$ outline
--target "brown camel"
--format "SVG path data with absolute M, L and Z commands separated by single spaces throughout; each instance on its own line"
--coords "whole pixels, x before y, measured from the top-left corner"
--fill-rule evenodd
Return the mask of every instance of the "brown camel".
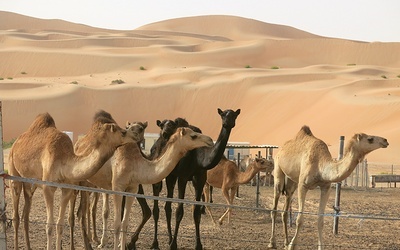
M 96 219 L 97 205 L 99 197 L 99 193 L 93 192 L 81 192 L 81 202 L 79 211 L 81 215 L 80 222 L 81 220 L 81 226 L 84 236 L 86 232 L 88 239 L 84 238 L 86 245 L 90 238 L 94 242 L 99 242 L 96 233 Z M 126 124 L 127 136 L 129 136 L 138 144 L 144 140 L 144 132 L 149 123 L 136 122 L 132 123 L 128 122 Z M 107 222 L 109 214 L 109 195 L 103 192 L 103 211 L 102 215 L 103 221 L 103 232 L 100 246 L 105 246 L 105 238 L 107 227 Z M 81 155 L 88 154 L 86 142 L 87 142 L 86 136 L 79 138 L 74 147 L 76 154 Z M 111 168 L 111 161 L 108 160 L 102 170 L 97 172 L 96 177 L 98 179 L 104 179 L 111 178 L 112 173 Z M 76 195 L 70 202 L 69 220 L 71 225 L 74 225 L 74 215 L 75 201 Z M 78 183 L 80 184 L 78 185 L 97 188 L 96 186 L 87 181 Z M 107 119 L 114 119 L 107 113 L 100 113 L 93 119 L 96 119 L 101 116 L 106 116 Z M 71 249 L 74 249 L 73 244 L 73 226 L 70 227 Z M 90 203 L 90 196 L 92 196 L 92 200 Z M 111 185 L 107 188 L 111 190 Z M 90 230 L 92 225 L 93 232 Z
M 272 229 L 269 248 L 276 248 L 275 230 L 276 212 L 278 201 L 281 194 L 286 194 L 283 214 L 282 219 L 284 226 L 285 237 L 284 242 L 288 249 L 296 249 L 300 229 L 303 223 L 304 202 L 308 191 L 319 186 L 321 191 L 318 215 L 318 249 L 323 250 L 323 244 L 322 234 L 323 224 L 323 215 L 328 201 L 331 183 L 339 182 L 348 177 L 360 161 L 369 153 L 374 150 L 381 148 L 386 148 L 389 144 L 387 140 L 381 137 L 368 135 L 363 133 L 355 134 L 346 145 L 343 158 L 337 161 L 334 160 L 329 152 L 327 144 L 314 136 L 308 126 L 303 126 L 294 139 L 287 141 L 282 147 L 275 157 L 274 184 L 274 194 L 273 207 L 271 212 L 272 224 Z M 287 226 L 288 212 L 293 194 L 298 187 L 298 193 L 299 213 L 296 222 L 296 233 L 289 244 Z
M 86 156 L 77 156 L 74 152 L 73 143 L 67 135 L 56 128 L 54 120 L 48 113 L 44 113 L 37 116 L 26 132 L 19 136 L 13 145 L 9 157 L 9 170 L 11 175 L 38 179 L 46 181 L 58 182 L 72 184 L 76 184 L 94 175 L 113 154 L 117 147 L 132 141 L 131 137 L 126 136 L 126 130 L 119 127 L 117 124 L 106 119 L 97 119 L 92 125 L 87 138 L 89 142 L 87 144 L 90 149 L 90 154 Z M 46 204 L 47 218 L 46 230 L 47 234 L 47 250 L 53 249 L 52 244 L 54 225 L 56 224 L 57 236 L 56 249 L 61 249 L 61 235 L 65 214 L 65 208 L 73 193 L 72 189 L 62 189 L 62 194 L 58 221 L 55 223 L 54 218 L 54 194 L 57 188 L 44 185 L 42 186 Z M 25 230 L 26 249 L 31 249 L 28 234 L 29 213 L 31 206 L 32 195 L 36 189 L 37 185 L 12 181 L 12 196 L 14 212 L 13 214 L 14 236 L 14 246 L 18 250 L 18 238 L 19 216 L 18 208 L 19 204 L 19 197 L 23 186 L 25 200 L 24 211 L 23 215 Z
M 180 160 L 188 151 L 202 147 L 211 147 L 213 144 L 212 138 L 193 131 L 189 128 L 178 128 L 169 140 L 162 155 L 156 159 L 150 161 L 144 157 L 137 143 L 129 143 L 119 148 L 115 153 L 111 160 L 111 164 L 107 164 L 95 175 L 88 179 L 89 182 L 101 188 L 134 193 L 137 193 L 139 184 L 152 184 L 160 182 L 163 179 L 172 171 Z M 125 249 L 126 239 L 126 232 L 130 213 L 134 199 L 131 197 L 126 197 L 123 219 L 121 222 L 122 196 L 118 195 L 114 195 L 114 249 L 117 249 L 119 240 L 121 249 Z M 99 247 L 104 247 L 106 237 L 104 235 L 102 243 Z M 113 174 L 106 174 L 111 172 Z
M 204 189 L 205 201 L 208 202 L 210 193 L 209 190 L 210 186 L 217 188 L 221 188 L 223 194 L 229 206 L 233 204 L 234 197 L 238 189 L 239 185 L 248 183 L 256 174 L 262 170 L 272 171 L 274 167 L 274 163 L 263 158 L 256 158 L 251 162 L 244 172 L 239 171 L 237 164 L 233 161 L 229 160 L 224 157 L 223 156 L 218 165 L 214 168 L 207 171 L 207 180 Z M 230 223 L 231 213 L 232 209 L 229 207 L 222 216 L 221 216 L 218 221 L 221 226 L 224 218 L 227 214 L 228 218 L 228 223 Z M 207 205 L 205 210 L 207 210 L 212 220 L 215 225 L 215 221 L 212 215 L 211 210 Z

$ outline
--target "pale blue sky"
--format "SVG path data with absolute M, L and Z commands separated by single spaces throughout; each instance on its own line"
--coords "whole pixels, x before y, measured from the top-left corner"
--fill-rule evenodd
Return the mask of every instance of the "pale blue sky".
M 85 24 L 96 27 L 123 30 L 131 30 L 149 23 L 180 17 L 218 14 L 240 16 L 254 19 L 269 23 L 286 25 L 319 35 L 324 36 L 365 41 L 400 42 L 400 0 L 293 0 L 248 0 L 244 1 L 226 0 L 203 1 L 187 0 L 146 0 L 140 1 L 128 0 L 0 0 L 0 10 L 13 12 L 35 17 L 47 19 L 58 19 Z

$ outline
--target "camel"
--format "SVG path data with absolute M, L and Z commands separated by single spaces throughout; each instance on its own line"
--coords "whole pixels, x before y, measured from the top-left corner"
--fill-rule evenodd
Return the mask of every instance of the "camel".
M 12 146 L 9 156 L 9 171 L 11 175 L 37 179 L 47 181 L 71 184 L 76 184 L 94 175 L 113 154 L 117 147 L 132 141 L 130 137 L 126 136 L 126 130 L 121 128 L 115 123 L 107 119 L 97 119 L 92 125 L 88 134 L 87 143 L 90 154 L 83 156 L 77 156 L 74 152 L 73 143 L 67 135 L 57 129 L 54 120 L 49 113 L 44 113 L 38 115 L 26 132 L 20 135 Z M 57 236 L 56 249 L 61 249 L 61 240 L 62 224 L 64 220 L 66 206 L 74 191 L 70 189 L 62 189 L 59 217 L 57 223 L 54 222 L 54 193 L 57 188 L 44 185 L 42 186 L 46 204 L 47 220 L 46 228 L 47 238 L 47 250 L 53 249 L 52 242 L 54 227 L 56 225 Z M 11 183 L 12 188 L 14 239 L 14 245 L 17 250 L 18 247 L 19 207 L 19 197 L 23 187 L 24 192 L 25 202 L 23 215 L 24 219 L 26 249 L 30 249 L 29 234 L 29 215 L 32 197 L 38 185 L 13 181 Z
M 282 218 L 285 236 L 284 243 L 289 250 L 296 249 L 300 230 L 303 224 L 304 203 L 308 190 L 320 187 L 321 193 L 318 214 L 318 249 L 323 250 L 323 239 L 322 235 L 323 225 L 323 216 L 330 192 L 331 183 L 339 182 L 348 177 L 357 165 L 367 154 L 376 149 L 388 147 L 389 143 L 385 138 L 369 135 L 362 133 L 355 134 L 346 145 L 343 158 L 337 161 L 333 159 L 329 151 L 326 143 L 314 136 L 308 126 L 303 126 L 297 134 L 295 138 L 286 142 L 277 154 L 275 158 L 274 181 L 274 194 L 273 207 L 271 212 L 272 224 L 272 229 L 270 241 L 268 247 L 275 249 L 276 245 L 275 233 L 276 211 L 280 194 L 285 194 L 284 212 L 282 214 Z M 296 231 L 290 243 L 289 244 L 287 227 L 288 211 L 294 192 L 298 187 L 298 193 L 299 213 L 296 222 Z
M 256 158 L 250 162 L 249 166 L 246 168 L 245 172 L 241 172 L 235 162 L 222 157 L 221 161 L 220 161 L 216 167 L 207 171 L 207 180 L 204 188 L 205 202 L 209 202 L 210 189 L 209 191 L 210 186 L 217 188 L 221 188 L 224 197 L 229 205 L 233 204 L 234 197 L 238 189 L 239 185 L 247 183 L 259 172 L 263 170 L 269 172 L 273 170 L 274 166 L 273 162 L 269 161 L 264 158 Z M 230 223 L 231 213 L 232 209 L 229 207 L 222 216 L 221 216 L 218 221 L 221 226 L 226 215 L 228 217 L 228 223 Z M 206 209 L 210 216 L 215 225 L 215 221 L 212 215 L 211 210 L 207 205 Z
M 185 196 L 186 185 L 188 181 L 192 181 L 195 191 L 195 197 L 196 201 L 200 201 L 207 176 L 207 170 L 211 169 L 217 165 L 224 153 L 226 145 L 228 141 L 230 133 L 235 124 L 236 119 L 240 113 L 240 109 L 234 111 L 230 109 L 222 111 L 219 107 L 217 110 L 222 120 L 222 126 L 221 131 L 217 140 L 213 147 L 209 148 L 199 148 L 188 152 L 179 162 L 173 171 L 166 177 L 167 193 L 167 198 L 173 198 L 174 188 L 177 181 L 178 181 L 178 197 L 183 200 Z M 180 223 L 183 217 L 184 212 L 182 203 L 178 203 L 176 211 L 176 221 L 174 234 L 172 234 L 171 223 L 172 203 L 167 201 L 165 205 L 165 209 L 167 221 L 167 225 L 169 237 L 169 248 L 172 250 L 177 250 L 177 237 Z M 193 211 L 193 216 L 195 225 L 196 237 L 196 241 L 195 250 L 203 250 L 201 242 L 200 231 L 201 207 L 202 206 L 196 205 Z M 157 236 L 155 233 L 152 248 L 155 249 L 159 249 Z M 135 237 L 131 237 L 131 241 L 128 245 L 129 249 L 135 249 Z M 159 211 L 158 208 L 153 208 L 153 217 L 158 219 L 158 214 L 154 214 Z
M 98 187 L 118 191 L 137 193 L 139 183 L 144 184 L 153 184 L 159 182 L 167 176 L 175 167 L 181 158 L 190 150 L 202 147 L 209 147 L 213 145 L 213 140 L 209 137 L 193 131 L 189 128 L 179 128 L 171 137 L 165 147 L 164 153 L 154 160 L 149 160 L 144 157 L 137 143 L 129 143 L 117 149 L 109 164 L 105 164 L 103 168 L 94 175 L 88 181 Z M 121 222 L 121 211 L 122 197 L 119 195 L 114 195 L 114 249 L 117 249 L 119 240 L 121 249 L 125 249 L 126 236 L 126 232 L 133 201 L 133 197 L 126 197 L 123 217 Z M 100 247 L 104 247 L 105 241 L 102 240 Z
M 78 211 L 81 215 L 80 220 L 85 242 L 85 245 L 90 244 L 88 237 L 94 242 L 99 243 L 96 232 L 96 218 L 97 204 L 99 197 L 99 193 L 93 192 L 94 193 L 81 191 L 81 203 Z M 144 140 L 144 132 L 149 123 L 135 122 L 130 124 L 129 120 L 126 124 L 127 135 L 131 137 L 138 145 Z M 109 214 L 109 195 L 103 192 L 103 212 L 102 216 L 103 220 L 103 231 L 100 246 L 104 246 L 106 243 L 106 238 L 107 222 Z M 83 155 L 88 154 L 86 142 L 86 135 L 77 141 L 74 147 L 76 154 Z M 103 178 L 105 180 L 111 177 L 112 173 L 111 168 L 111 162 L 109 159 L 104 165 L 109 167 L 103 167 L 103 171 L 99 171 L 96 175 L 97 179 Z M 69 221 L 73 226 L 74 218 L 75 196 L 74 199 L 70 201 L 70 216 Z M 98 187 L 87 181 L 78 183 L 80 184 L 78 185 L 97 188 Z M 73 228 L 72 225 L 70 230 L 71 240 L 71 249 L 74 249 L 73 244 Z M 100 116 L 106 116 L 107 119 L 114 120 L 110 115 L 102 113 L 93 119 L 96 119 Z M 93 196 L 89 207 L 88 203 L 90 199 L 90 195 Z M 91 233 L 90 227 L 92 223 L 93 233 Z M 110 185 L 108 189 L 111 189 L 111 183 Z M 88 238 L 85 238 L 86 234 Z

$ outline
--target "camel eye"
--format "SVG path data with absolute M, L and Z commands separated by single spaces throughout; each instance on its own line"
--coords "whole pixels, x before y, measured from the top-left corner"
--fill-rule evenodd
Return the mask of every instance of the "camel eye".
M 197 135 L 191 135 L 191 137 L 194 141 L 197 137 Z
M 375 141 L 374 140 L 373 138 L 369 138 L 367 139 L 370 144 L 371 144 Z

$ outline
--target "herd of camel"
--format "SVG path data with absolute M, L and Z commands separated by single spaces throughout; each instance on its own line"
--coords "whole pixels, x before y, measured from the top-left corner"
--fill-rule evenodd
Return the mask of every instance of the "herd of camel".
M 238 186 L 248 182 L 260 171 L 273 171 L 274 181 L 274 198 L 271 212 L 272 230 L 268 248 L 276 250 L 275 227 L 278 201 L 281 194 L 286 195 L 282 216 L 285 236 L 284 244 L 287 249 L 297 249 L 298 236 L 303 223 L 304 204 L 307 191 L 319 187 L 321 191 L 318 221 L 318 249 L 323 250 L 322 232 L 324 211 L 328 200 L 331 183 L 339 182 L 349 176 L 356 166 L 369 152 L 381 148 L 386 148 L 389 144 L 385 138 L 360 133 L 353 136 L 346 145 L 343 158 L 339 160 L 333 160 L 326 143 L 314 136 L 308 126 L 303 126 L 294 138 L 283 145 L 273 160 L 261 158 L 253 159 L 244 172 L 239 171 L 235 163 L 225 158 L 224 153 L 231 131 L 234 127 L 241 110 L 217 110 L 223 122 L 220 133 L 215 143 L 210 137 L 203 134 L 200 129 L 190 124 L 184 119 L 157 121 L 160 131 L 160 136 L 148 155 L 142 152 L 140 144 L 143 140 L 147 122 L 127 123 L 125 128 L 121 128 L 115 121 L 110 114 L 102 110 L 96 113 L 89 131 L 73 145 L 71 139 L 64 133 L 57 129 L 53 118 L 47 113 L 39 114 L 27 130 L 16 139 L 10 152 L 8 170 L 10 175 L 47 181 L 101 188 L 110 190 L 144 194 L 142 184 L 153 184 L 153 195 L 158 196 L 162 188 L 162 181 L 165 177 L 168 198 L 172 198 L 177 182 L 179 199 L 184 199 L 186 186 L 189 181 L 193 183 L 196 201 L 200 201 L 203 195 L 208 202 L 210 187 L 220 188 L 228 204 L 232 204 Z M 128 243 L 126 235 L 131 208 L 135 198 L 113 194 L 114 216 L 114 249 L 136 249 L 136 242 L 144 225 L 153 214 L 154 224 L 154 240 L 150 249 L 159 249 L 157 234 L 159 214 L 158 199 L 154 200 L 152 212 L 145 198 L 137 198 L 142 210 L 142 220 Z M 54 219 L 54 199 L 56 187 L 41 185 L 45 200 L 47 216 L 46 230 L 48 250 L 52 249 L 54 230 L 56 234 L 55 249 L 60 250 L 66 210 L 69 203 L 69 219 L 71 239 L 70 248 L 74 249 L 73 231 L 74 227 L 74 211 L 77 191 L 62 188 L 58 221 Z M 25 249 L 31 250 L 29 238 L 29 216 L 34 192 L 39 185 L 11 180 L 12 191 L 14 238 L 14 248 L 19 249 L 18 232 L 20 222 L 19 209 L 19 199 L 22 191 L 24 195 L 23 219 L 24 227 Z M 94 210 L 94 206 L 89 207 L 89 195 L 95 196 L 91 199 L 98 201 L 98 193 L 91 193 L 82 191 L 79 212 L 80 221 L 84 234 L 85 249 L 92 249 L 90 240 L 98 242 L 95 231 L 90 234 L 89 218 L 85 211 Z M 176 219 L 174 231 L 172 233 L 171 219 L 172 211 L 171 202 L 167 201 L 165 207 L 170 250 L 178 249 L 177 240 L 179 226 L 184 214 L 183 203 L 179 203 L 176 209 Z M 293 194 L 298 189 L 299 213 L 296 222 L 295 236 L 289 241 L 287 228 L 288 212 Z M 195 205 L 193 211 L 196 237 L 195 250 L 203 249 L 200 236 L 200 222 L 203 206 Z M 103 194 L 103 235 L 99 243 L 100 248 L 106 246 L 107 221 L 109 210 L 108 194 Z M 220 225 L 226 215 L 230 219 L 231 209 L 229 206 L 226 211 L 219 219 Z M 95 211 L 92 212 L 92 224 L 95 220 Z M 213 219 L 210 208 L 206 208 Z

